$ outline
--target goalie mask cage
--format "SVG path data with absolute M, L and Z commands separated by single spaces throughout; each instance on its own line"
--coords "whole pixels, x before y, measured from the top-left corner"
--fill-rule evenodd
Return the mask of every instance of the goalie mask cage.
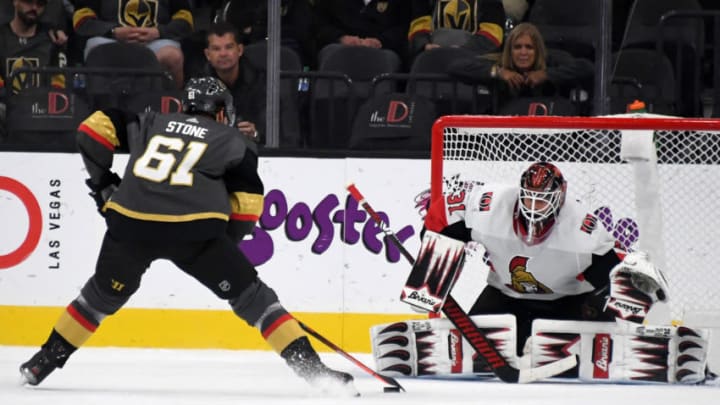
M 716 282 L 720 257 L 720 120 L 625 116 L 600 117 L 498 116 L 443 116 L 435 122 L 432 132 L 431 192 L 434 199 L 455 185 L 458 178 L 464 177 L 486 182 L 519 183 L 521 174 L 532 162 L 547 161 L 558 165 L 568 182 L 568 198 L 576 198 L 587 204 L 589 212 L 596 214 L 599 223 L 614 234 L 619 249 L 648 251 L 654 261 L 665 270 L 670 286 L 669 316 L 680 323 L 688 313 L 720 313 L 720 288 Z M 645 145 L 640 141 L 640 159 L 629 159 L 627 153 L 638 155 L 637 146 L 633 149 L 628 142 L 646 139 Z M 655 149 L 657 153 L 642 155 Z

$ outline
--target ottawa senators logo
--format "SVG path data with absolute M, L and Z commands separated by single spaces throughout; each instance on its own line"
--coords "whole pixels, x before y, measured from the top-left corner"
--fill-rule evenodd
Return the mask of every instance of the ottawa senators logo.
M 580 230 L 588 234 L 590 234 L 595 230 L 597 226 L 598 218 L 591 214 L 586 214 L 585 218 L 583 220 L 581 225 Z
M 158 27 L 158 0 L 118 0 L 119 21 L 123 26 L 138 27 Z
M 483 193 L 480 199 L 478 209 L 482 212 L 489 211 L 493 196 L 493 192 L 487 192 Z
M 551 294 L 553 291 L 543 284 L 536 280 L 536 278 L 531 273 L 526 270 L 529 257 L 517 256 L 510 261 L 509 268 L 511 275 L 511 284 L 507 284 L 506 286 L 521 294 Z

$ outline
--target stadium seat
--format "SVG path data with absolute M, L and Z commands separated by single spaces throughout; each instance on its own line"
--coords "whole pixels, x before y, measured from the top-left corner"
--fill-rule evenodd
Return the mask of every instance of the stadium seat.
M 642 100 L 646 105 L 647 111 L 651 113 L 672 115 L 677 113 L 677 102 L 675 84 L 675 78 L 671 62 L 664 54 L 653 49 L 622 49 L 614 54 L 612 58 L 612 74 L 609 92 L 610 102 L 610 113 L 614 114 L 625 113 L 627 105 L 635 100 Z
M 684 116 L 701 116 L 700 95 L 701 58 L 704 52 L 704 22 L 702 18 L 667 18 L 668 14 L 674 10 L 691 11 L 701 11 L 702 7 L 697 0 L 637 0 L 629 17 L 621 49 L 630 48 L 638 48 L 659 49 L 666 53 L 672 63 L 676 79 L 676 91 L 679 103 L 677 112 Z
M 353 127 L 348 147 L 355 150 L 385 150 L 408 151 L 420 151 L 429 153 L 430 147 L 432 125 L 438 116 L 434 104 L 423 96 L 400 93 L 385 93 L 374 95 L 360 106 L 353 122 Z
M 506 115 L 510 116 L 514 115 L 527 116 L 578 116 L 578 106 L 574 104 L 567 98 L 559 96 L 539 96 L 537 97 L 518 97 L 513 99 L 501 106 L 496 114 L 499 115 Z
M 469 55 L 468 51 L 461 48 L 449 47 L 441 47 L 422 52 L 416 57 L 410 69 L 410 78 L 408 82 L 406 92 L 423 96 L 434 102 L 440 115 L 457 114 L 472 114 L 485 113 L 490 106 L 489 89 L 484 85 L 470 85 L 451 78 L 446 72 L 448 61 L 458 58 L 466 57 Z
M 7 137 L 3 143 L 3 149 L 34 150 L 69 152 L 76 152 L 75 134 L 79 123 L 89 115 L 90 109 L 83 98 L 67 90 L 48 88 L 31 88 L 24 89 L 8 98 L 7 107 Z
M 542 35 L 547 47 L 562 49 L 578 57 L 584 57 L 594 61 L 599 59 L 599 49 L 598 42 L 601 38 L 600 31 L 602 0 L 569 1 L 565 0 L 535 0 L 528 13 L 528 21 L 536 26 Z
M 390 50 L 332 44 L 322 49 L 319 56 L 318 75 L 314 77 L 311 86 L 310 114 L 311 118 L 310 146 L 322 148 L 346 148 L 353 118 L 358 105 L 366 100 L 373 90 L 373 78 L 384 73 L 398 72 L 402 63 L 398 55 Z M 385 85 L 374 89 L 378 93 L 389 93 L 395 90 L 389 81 Z
M 149 91 L 167 90 L 174 87 L 169 75 L 161 66 L 155 54 L 147 47 L 135 44 L 117 42 L 113 42 L 97 46 L 92 49 L 86 58 L 85 65 L 88 70 L 86 82 L 86 90 L 91 108 L 96 109 L 108 107 L 116 107 L 124 105 L 124 101 L 128 96 Z

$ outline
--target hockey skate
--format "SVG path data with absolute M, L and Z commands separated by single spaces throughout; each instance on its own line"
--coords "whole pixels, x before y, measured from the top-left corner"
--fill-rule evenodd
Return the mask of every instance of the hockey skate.
M 57 366 L 48 350 L 44 349 L 41 349 L 29 360 L 20 366 L 20 372 L 25 383 L 33 386 L 37 385 L 45 379 Z
M 19 369 L 24 383 L 33 386 L 40 384 L 45 378 L 57 368 L 61 368 L 75 349 L 68 343 L 53 331 L 47 343 L 42 346 L 41 350 L 36 353 L 31 359 L 21 365 Z
M 354 379 L 353 376 L 347 373 L 331 369 L 325 365 L 312 347 L 307 337 L 302 337 L 295 340 L 282 351 L 281 356 L 296 374 L 307 381 L 312 386 L 327 394 L 355 396 L 360 396 L 353 383 Z

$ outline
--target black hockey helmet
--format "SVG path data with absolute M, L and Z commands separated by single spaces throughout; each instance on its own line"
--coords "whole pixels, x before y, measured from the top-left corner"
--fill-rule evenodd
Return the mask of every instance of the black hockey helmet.
M 548 236 L 565 201 L 567 184 L 561 172 L 555 165 L 545 162 L 541 162 L 533 164 L 522 173 L 517 205 L 514 217 L 514 227 L 516 234 L 528 244 L 532 245 L 540 242 Z
M 228 125 L 234 126 L 235 122 L 235 110 L 233 102 L 233 97 L 226 85 L 221 80 L 209 76 L 189 79 L 184 89 L 182 101 L 183 112 L 188 113 L 204 113 L 215 117 L 219 113 L 223 111 Z

